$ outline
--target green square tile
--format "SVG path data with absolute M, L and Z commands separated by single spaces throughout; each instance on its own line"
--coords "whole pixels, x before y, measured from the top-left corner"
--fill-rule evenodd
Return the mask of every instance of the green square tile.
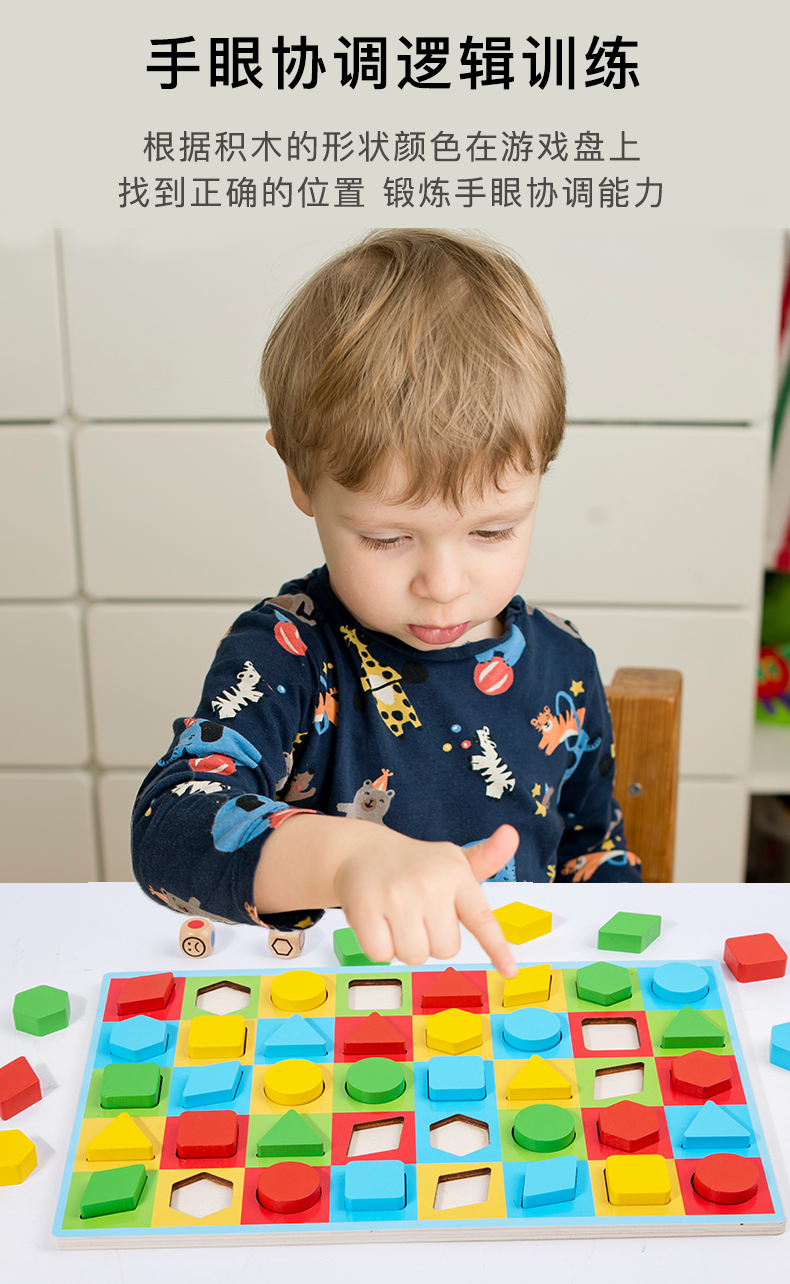
M 630 998 L 605 1007 L 588 1001 L 579 999 L 576 988 L 576 979 L 577 969 L 562 969 L 566 1004 L 568 1012 L 592 1012 L 600 1014 L 608 1014 L 623 1011 L 643 1010 L 644 1007 L 637 968 L 627 968 L 631 982 L 632 994 Z
M 161 1093 L 161 1068 L 153 1062 L 137 1062 L 125 1063 L 119 1062 L 109 1064 L 103 1069 L 100 1087 L 100 1099 L 103 1109 L 118 1109 L 132 1112 L 144 1108 L 154 1108 L 159 1104 Z
M 74 1172 L 70 1185 L 63 1216 L 62 1229 L 69 1230 L 93 1231 L 103 1229 L 147 1228 L 151 1226 L 155 1193 L 159 1174 L 154 1169 L 147 1172 L 147 1181 L 137 1208 L 128 1212 L 108 1214 L 83 1220 L 80 1215 L 80 1203 L 86 1188 L 93 1174 L 88 1172 Z
M 530 1162 L 565 1155 L 574 1155 L 581 1160 L 585 1160 L 587 1155 L 581 1109 L 569 1109 L 569 1113 L 574 1117 L 576 1134 L 573 1142 L 563 1150 L 550 1152 L 534 1152 L 523 1148 L 516 1143 L 513 1137 L 513 1123 L 521 1109 L 528 1107 L 532 1103 L 524 1102 L 522 1108 L 511 1110 L 499 1110 L 500 1136 L 503 1162 Z M 564 1104 L 557 1102 L 564 1108 Z
M 383 1017 L 398 1015 L 412 1015 L 412 996 L 411 977 L 409 973 L 396 972 L 392 973 L 360 972 L 359 975 L 337 973 L 336 978 L 336 989 L 335 1012 L 336 1016 L 350 1016 L 362 1018 L 371 1011 L 379 1011 Z M 348 1004 L 348 984 L 354 980 L 377 981 L 383 983 L 399 981 L 402 987 L 402 1000 L 400 1008 L 383 1008 L 375 1007 L 369 1008 L 351 1009 Z
M 181 1021 L 187 1021 L 197 1016 L 207 1015 L 207 1010 L 195 1004 L 199 991 L 223 984 L 247 988 L 251 994 L 244 1008 L 237 1009 L 233 1014 L 242 1016 L 245 1020 L 257 1018 L 261 975 L 237 976 L 224 977 L 215 975 L 201 976 L 197 975 L 186 978 L 181 1014 Z
M 392 1101 L 374 1104 L 357 1101 L 346 1092 L 345 1086 L 347 1070 L 355 1063 L 335 1063 L 333 1079 L 333 1112 L 338 1113 L 348 1113 L 352 1111 L 368 1113 L 391 1112 L 395 1113 L 414 1112 L 414 1077 L 413 1064 L 409 1062 L 397 1062 L 403 1071 L 406 1085 L 404 1092 Z
M 651 1106 L 659 1106 L 663 1105 L 654 1057 L 642 1057 L 636 1051 L 632 1055 L 624 1054 L 617 1057 L 601 1058 L 577 1058 L 574 1063 L 581 1108 L 603 1108 L 619 1100 L 627 1100 Z M 595 1077 L 598 1070 L 609 1068 L 625 1067 L 642 1063 L 644 1068 L 643 1089 L 639 1094 L 625 1094 L 599 1099 L 594 1096 Z
M 661 1040 L 664 1032 L 677 1016 L 680 1009 L 668 1011 L 645 1011 L 655 1056 L 680 1056 L 695 1049 L 691 1047 L 661 1048 Z M 724 1046 L 708 1047 L 704 1050 L 714 1053 L 733 1056 L 734 1052 L 723 1011 L 719 1009 L 705 1009 L 701 1013 L 709 1022 L 719 1028 L 725 1036 Z
M 624 912 L 620 911 L 613 916 L 599 929 L 598 940 L 598 949 L 610 951 L 640 953 L 653 941 L 657 939 L 661 930 L 661 917 L 657 915 Z
M 249 1122 L 246 1158 L 246 1167 L 267 1167 L 287 1159 L 315 1166 L 331 1166 L 331 1150 L 332 1114 L 301 1115 L 322 1138 L 324 1143 L 324 1154 L 320 1156 L 301 1155 L 297 1156 L 259 1157 L 257 1153 L 257 1142 L 283 1117 L 271 1115 L 250 1115 Z
M 102 1107 L 100 1097 L 103 1070 L 99 1069 L 92 1071 L 84 1113 L 85 1118 L 103 1117 L 110 1119 L 125 1111 L 141 1117 L 146 1116 L 166 1116 L 168 1112 L 168 1100 L 172 1071 L 171 1067 L 161 1067 L 162 1080 L 159 1101 L 156 1107 L 134 1108 L 133 1112 L 126 1107 L 110 1109 Z

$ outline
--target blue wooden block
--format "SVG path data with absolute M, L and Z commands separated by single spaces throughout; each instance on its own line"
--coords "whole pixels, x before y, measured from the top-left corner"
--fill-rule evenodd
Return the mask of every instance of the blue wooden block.
M 232 1061 L 197 1067 L 190 1071 L 182 1093 L 184 1106 L 190 1108 L 229 1101 L 233 1099 L 241 1082 L 242 1070 L 240 1062 Z
M 344 1195 L 345 1208 L 350 1211 L 369 1211 L 402 1210 L 406 1204 L 405 1166 L 401 1160 L 359 1160 L 349 1162 L 344 1169 L 345 1184 Z
M 167 1048 L 168 1032 L 165 1023 L 145 1015 L 140 1014 L 114 1023 L 109 1040 L 109 1049 L 111 1056 L 127 1061 L 136 1062 L 148 1060 L 161 1056 Z
M 772 1027 L 771 1036 L 770 1062 L 790 1070 L 790 1023 L 785 1023 Z
M 428 1060 L 427 1070 L 428 1098 L 434 1101 L 459 1100 L 483 1100 L 486 1094 L 484 1061 L 478 1055 L 452 1057 L 433 1057 Z
M 527 1165 L 522 1191 L 521 1206 L 528 1208 L 569 1201 L 575 1199 L 578 1162 L 576 1156 L 569 1155 L 533 1162 Z
M 327 1045 L 322 1035 L 299 1013 L 294 1013 L 264 1042 L 264 1055 L 267 1060 L 300 1059 L 318 1056 L 325 1056 L 327 1052 Z
M 658 967 L 653 974 L 652 985 L 653 992 L 661 999 L 667 1002 L 676 1004 L 681 1007 L 703 999 L 708 993 L 710 982 L 708 974 L 701 966 L 685 962 L 671 962 Z
M 502 1035 L 504 1042 L 517 1050 L 532 1053 L 537 1053 L 548 1049 L 560 1042 L 562 1033 L 561 1021 L 557 1014 L 541 1008 L 523 1008 L 507 1014 L 504 1020 Z
M 751 1143 L 752 1137 L 751 1131 L 733 1118 L 727 1111 L 709 1099 L 700 1109 L 683 1133 L 682 1147 L 690 1149 L 716 1149 L 726 1151 L 733 1149 L 747 1149 Z

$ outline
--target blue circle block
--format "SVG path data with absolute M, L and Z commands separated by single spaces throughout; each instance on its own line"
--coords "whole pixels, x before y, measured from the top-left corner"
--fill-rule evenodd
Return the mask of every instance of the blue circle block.
M 709 991 L 709 978 L 707 972 L 700 966 L 684 962 L 671 962 L 657 967 L 653 975 L 652 988 L 656 996 L 664 1001 L 684 1006 L 703 999 Z
M 505 1043 L 520 1051 L 535 1053 L 549 1049 L 561 1041 L 561 1023 L 557 1014 L 541 1008 L 523 1008 L 508 1014 L 504 1021 L 502 1036 Z
M 786 1069 L 790 1070 L 790 1022 L 772 1027 L 771 1036 L 770 1062 Z

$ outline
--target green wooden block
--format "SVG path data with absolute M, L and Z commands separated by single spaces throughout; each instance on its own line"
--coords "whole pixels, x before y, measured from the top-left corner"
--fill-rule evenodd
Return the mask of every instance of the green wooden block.
M 355 933 L 350 927 L 334 930 L 333 937 L 333 946 L 335 954 L 341 966 L 361 966 L 366 965 L 389 966 L 388 962 L 382 963 L 371 960 L 361 948 Z
M 602 1006 L 610 1006 L 631 997 L 632 991 L 631 980 L 627 969 L 615 964 L 598 962 L 577 970 L 576 986 L 579 999 L 595 1003 Z
M 687 1006 L 681 1009 L 665 1030 L 661 1040 L 661 1048 L 690 1048 L 723 1047 L 725 1042 L 725 1034 L 702 1013 Z
M 80 1202 L 80 1217 L 85 1219 L 114 1213 L 132 1211 L 137 1207 L 146 1183 L 146 1169 L 142 1163 L 129 1166 L 94 1172 L 90 1177 Z
M 289 1109 L 257 1143 L 257 1157 L 273 1157 L 320 1156 L 324 1154 L 324 1143 L 306 1119 L 295 1110 Z
M 14 1025 L 18 1030 L 38 1036 L 42 1036 L 67 1027 L 70 1015 L 69 997 L 65 991 L 46 985 L 41 985 L 16 994 L 13 1006 Z
M 405 1077 L 401 1065 L 387 1058 L 371 1057 L 349 1064 L 346 1074 L 346 1090 L 349 1096 L 360 1102 L 375 1104 L 391 1101 L 402 1095 L 405 1089 Z
M 571 1112 L 564 1108 L 549 1104 L 535 1104 L 519 1111 L 513 1123 L 513 1137 L 517 1144 L 523 1148 L 534 1152 L 545 1153 L 561 1150 L 572 1144 L 575 1137 L 575 1121 Z
M 153 1063 L 114 1063 L 106 1066 L 103 1070 L 100 1089 L 100 1105 L 106 1109 L 126 1109 L 155 1107 L 159 1101 L 162 1079 L 160 1067 Z
M 599 929 L 598 940 L 598 949 L 634 953 L 640 953 L 661 934 L 661 917 L 657 915 L 623 912 L 618 912 Z

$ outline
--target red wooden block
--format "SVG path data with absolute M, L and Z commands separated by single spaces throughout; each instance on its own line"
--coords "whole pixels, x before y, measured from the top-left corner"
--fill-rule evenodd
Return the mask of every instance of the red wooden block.
M 117 1001 L 117 1010 L 119 1017 L 145 1013 L 165 1008 L 170 1000 L 175 985 L 173 973 L 168 973 L 144 976 L 128 979 L 119 994 Z
M 770 932 L 726 939 L 724 950 L 724 961 L 738 982 L 748 982 L 781 977 L 785 975 L 788 956 Z
M 426 1009 L 442 1009 L 450 1007 L 467 1009 L 483 1007 L 483 996 L 479 989 L 464 976 L 451 967 L 447 967 L 425 990 L 422 996 L 422 1007 Z
M 236 1152 L 238 1141 L 238 1119 L 235 1111 L 188 1111 L 182 1113 L 179 1119 L 176 1141 L 176 1153 L 179 1158 L 184 1159 L 224 1158 L 233 1156 Z
M 656 1110 L 638 1102 L 622 1101 L 600 1110 L 598 1118 L 598 1130 L 601 1143 L 629 1152 L 641 1149 L 648 1145 L 659 1144 L 659 1120 Z
M 343 1049 L 344 1055 L 375 1056 L 388 1057 L 397 1054 L 406 1054 L 406 1042 L 402 1032 L 396 1028 L 378 1013 L 372 1011 L 352 1032 L 344 1041 Z
M 673 1059 L 670 1070 L 672 1085 L 676 1090 L 707 1099 L 727 1090 L 732 1086 L 732 1079 L 727 1059 L 702 1050 L 698 1050 Z
M 315 1167 L 295 1161 L 285 1161 L 261 1170 L 257 1188 L 257 1197 L 261 1205 L 268 1210 L 279 1213 L 296 1213 L 307 1209 L 319 1201 L 321 1194 L 321 1174 Z
M 21 1056 L 0 1068 L 0 1118 L 7 1120 L 42 1098 L 39 1079 L 24 1056 Z
M 704 1157 L 695 1168 L 692 1179 L 692 1185 L 695 1192 L 704 1199 L 721 1204 L 736 1204 L 745 1202 L 756 1194 L 759 1186 L 759 1174 L 755 1165 L 743 1156 L 726 1153 L 720 1153 Z

